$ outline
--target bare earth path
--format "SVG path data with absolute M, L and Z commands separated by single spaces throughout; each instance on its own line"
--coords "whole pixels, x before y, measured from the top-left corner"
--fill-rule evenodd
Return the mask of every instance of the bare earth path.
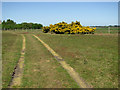
M 23 39 L 22 47 L 21 56 L 17 64 L 13 73 L 13 78 L 10 84 L 10 88 L 17 87 L 19 87 L 21 85 L 21 81 L 23 74 L 23 72 L 24 68 L 23 70 L 24 66 L 24 60 L 25 50 L 25 46 L 26 42 L 25 44 L 26 39 L 25 39 L 24 35 L 22 35 Z

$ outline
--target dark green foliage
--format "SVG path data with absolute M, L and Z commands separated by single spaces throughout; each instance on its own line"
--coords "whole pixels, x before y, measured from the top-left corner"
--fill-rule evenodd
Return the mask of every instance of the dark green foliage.
M 0 24 L 0 31 L 2 28 L 2 24 Z
M 22 29 L 42 29 L 43 25 L 41 24 L 34 23 L 30 23 L 24 22 L 20 24 L 15 24 L 17 23 L 12 20 L 8 19 L 6 22 L 5 19 L 2 23 L 2 30 L 9 30 Z

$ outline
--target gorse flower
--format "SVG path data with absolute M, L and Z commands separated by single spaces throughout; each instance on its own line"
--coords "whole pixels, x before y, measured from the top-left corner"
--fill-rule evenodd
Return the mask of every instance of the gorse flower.
M 51 23 L 50 26 L 46 26 L 42 28 L 44 29 L 42 31 L 45 33 L 50 32 L 58 34 L 65 34 L 63 33 L 68 34 L 93 34 L 95 32 L 96 28 L 97 27 L 93 28 L 88 27 L 90 26 L 84 27 L 79 23 L 81 22 L 75 21 L 77 22 L 73 22 L 69 24 L 67 24 L 67 23 L 63 21 L 63 22 L 58 23 L 53 25 Z

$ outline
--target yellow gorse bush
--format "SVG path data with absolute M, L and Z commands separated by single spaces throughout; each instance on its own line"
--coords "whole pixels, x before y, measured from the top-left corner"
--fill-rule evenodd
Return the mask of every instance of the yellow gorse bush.
M 61 22 L 53 25 L 51 24 L 48 26 L 44 26 L 42 31 L 45 33 L 49 32 L 59 34 L 93 34 L 95 31 L 96 27 L 94 28 L 90 28 L 89 26 L 85 27 L 84 27 L 79 23 L 81 22 L 75 21 L 77 22 L 73 22 L 69 24 L 68 24 L 65 22 Z

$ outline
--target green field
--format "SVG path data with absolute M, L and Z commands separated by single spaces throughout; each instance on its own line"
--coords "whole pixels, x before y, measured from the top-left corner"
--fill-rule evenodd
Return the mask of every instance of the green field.
M 19 59 L 22 45 L 22 38 L 20 34 L 24 34 L 26 38 L 26 49 L 24 71 L 21 87 L 26 88 L 32 88 L 30 87 L 37 88 L 80 88 L 77 84 L 70 76 L 62 67 L 59 63 L 45 47 L 36 39 L 32 35 L 32 33 L 36 35 L 46 43 L 65 60 L 65 62 L 75 69 L 76 72 L 78 72 L 79 76 L 83 78 L 87 83 L 91 85 L 95 88 L 117 88 L 118 86 L 118 37 L 116 34 L 106 35 L 71 35 L 67 34 L 63 35 L 50 34 L 48 33 L 46 34 L 41 32 L 41 30 L 18 30 L 14 31 L 3 31 L 3 45 L 2 43 L 3 49 L 3 54 L 2 52 L 3 58 L 3 87 L 7 87 L 10 81 L 12 73 L 16 64 Z M 96 29 L 96 33 L 102 33 L 97 31 L 99 30 L 97 29 Z M 107 33 L 107 28 L 106 31 L 105 33 Z
M 95 34 L 96 33 L 107 33 L 114 34 L 118 33 L 118 27 L 102 27 L 104 28 L 100 27 L 97 27 L 96 30 Z M 110 31 L 109 32 L 109 30 L 110 30 Z
M 67 73 L 54 58 L 41 43 L 38 42 L 33 36 L 28 34 L 29 35 L 25 35 L 27 40 L 26 43 L 27 43 L 26 48 L 25 63 L 24 73 L 22 87 L 29 88 L 61 88 L 59 87 L 66 88 L 70 88 L 74 87 L 72 88 L 78 87 L 77 85 Z
M 2 35 L 2 83 L 3 87 L 7 88 L 11 80 L 11 77 L 15 67 L 20 57 L 20 53 L 22 46 L 22 37 L 19 35 L 15 34 L 11 32 L 3 32 Z

